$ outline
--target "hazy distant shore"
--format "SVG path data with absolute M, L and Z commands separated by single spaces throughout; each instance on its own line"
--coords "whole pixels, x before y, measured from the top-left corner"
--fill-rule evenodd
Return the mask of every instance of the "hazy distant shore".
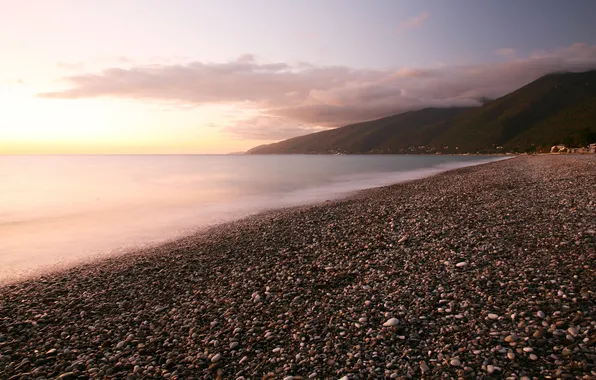
M 445 372 L 451 377 L 596 377 L 596 156 L 521 156 L 514 159 L 455 170 L 420 180 L 361 192 L 346 200 L 270 212 L 220 226 L 163 246 L 0 287 L 0 378 L 143 378 L 298 378 L 331 378 L 436 377 Z

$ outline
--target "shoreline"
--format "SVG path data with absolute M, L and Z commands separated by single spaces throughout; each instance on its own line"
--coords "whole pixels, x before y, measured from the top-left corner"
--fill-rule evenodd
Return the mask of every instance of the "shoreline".
M 273 210 L 215 226 L 173 242 L 0 287 L 0 378 L 29 373 L 31 378 L 118 378 L 129 375 L 133 378 L 263 378 L 298 378 L 436 377 L 443 373 L 456 376 L 596 376 L 596 300 L 593 292 L 596 287 L 596 183 L 596 159 L 589 156 L 520 156 L 448 171 L 423 179 L 359 191 L 351 196 L 320 204 Z
M 364 176 L 347 181 L 341 181 L 315 185 L 280 194 L 281 198 L 273 202 L 267 197 L 257 195 L 230 201 L 226 204 L 231 211 L 220 217 L 213 216 L 210 220 L 202 220 L 199 214 L 195 225 L 189 221 L 186 225 L 180 224 L 176 229 L 171 226 L 164 226 L 162 230 L 153 232 L 154 239 L 126 241 L 121 237 L 122 243 L 102 246 L 102 241 L 94 241 L 103 248 L 98 249 L 90 243 L 79 241 L 80 252 L 67 247 L 62 251 L 55 247 L 43 257 L 34 256 L 20 264 L 11 266 L 9 262 L 4 268 L 5 258 L 18 257 L 20 252 L 16 251 L 11 254 L 0 256 L 0 286 L 29 279 L 33 279 L 48 273 L 60 271 L 112 257 L 116 257 L 138 251 L 142 251 L 176 241 L 219 225 L 237 221 L 250 216 L 257 216 L 261 213 L 298 207 L 322 204 L 326 202 L 350 198 L 359 192 L 374 188 L 388 186 L 426 178 L 448 171 L 470 166 L 474 166 L 511 158 L 513 157 L 487 156 L 468 161 L 458 161 L 441 163 L 426 167 L 393 172 L 369 172 Z M 55 226 L 56 231 L 64 230 L 69 227 Z M 111 229 L 117 232 L 119 227 L 116 223 Z M 110 240 L 111 236 L 106 235 L 106 240 Z M 11 234 L 10 228 L 6 233 Z M 146 228 L 153 228 L 147 224 Z

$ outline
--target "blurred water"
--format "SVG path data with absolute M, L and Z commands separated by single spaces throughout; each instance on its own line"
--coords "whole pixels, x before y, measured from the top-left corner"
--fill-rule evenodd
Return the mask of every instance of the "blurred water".
M 423 177 L 453 168 L 472 165 L 497 159 L 493 157 L 455 156 L 413 156 L 379 155 L 357 156 L 291 155 L 275 156 L 215 155 L 120 155 L 109 156 L 38 155 L 34 156 L 0 156 L 0 281 L 6 281 L 44 269 L 149 244 L 153 244 L 191 232 L 202 226 L 230 220 L 268 209 L 317 202 L 344 196 L 354 191 Z

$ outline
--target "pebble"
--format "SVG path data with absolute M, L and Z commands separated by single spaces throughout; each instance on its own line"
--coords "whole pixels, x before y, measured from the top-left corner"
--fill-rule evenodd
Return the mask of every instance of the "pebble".
M 456 265 L 456 267 L 460 268 L 464 267 L 468 265 L 468 262 L 464 262 L 466 261 L 462 262 L 458 262 Z
M 76 379 L 77 377 L 77 375 L 73 372 L 65 372 L 67 373 L 63 373 L 58 376 L 57 379 L 62 380 L 69 380 Z
M 498 315 L 493 313 L 489 313 L 488 316 L 489 319 L 494 320 L 498 319 L 499 317 Z
M 391 327 L 395 326 L 399 324 L 399 322 L 397 318 L 391 318 L 384 323 L 383 324 L 384 327 Z
M 596 354 L 596 322 L 589 312 L 596 309 L 595 236 L 584 231 L 595 230 L 596 155 L 523 156 L 486 165 L 468 167 L 425 179 L 364 191 L 344 200 L 274 211 L 206 229 L 192 236 L 135 252 L 0 286 L 0 379 L 98 378 L 243 379 L 316 379 L 421 378 L 482 378 L 492 368 L 491 378 L 595 378 L 591 365 Z M 407 243 L 395 243 L 407 233 Z M 397 324 L 383 327 L 393 317 Z

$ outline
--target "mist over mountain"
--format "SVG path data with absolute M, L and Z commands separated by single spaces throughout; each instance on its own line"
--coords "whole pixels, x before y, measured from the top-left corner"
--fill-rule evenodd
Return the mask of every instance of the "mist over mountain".
M 552 145 L 563 143 L 572 146 L 583 146 L 596 141 L 596 70 L 578 73 L 555 73 L 544 76 L 498 99 L 479 98 L 480 107 L 428 108 L 406 112 L 391 116 L 297 137 L 271 144 L 256 147 L 246 152 L 250 154 L 274 154 L 339 153 L 352 154 L 375 153 L 491 153 L 507 151 L 548 151 Z

